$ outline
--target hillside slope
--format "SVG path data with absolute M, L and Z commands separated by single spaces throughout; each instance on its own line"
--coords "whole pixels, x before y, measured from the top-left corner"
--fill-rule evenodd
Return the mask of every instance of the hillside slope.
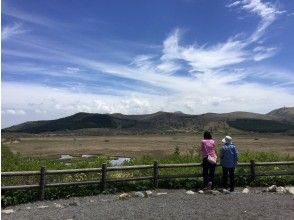
M 165 112 L 157 112 L 153 114 L 138 115 L 108 114 L 78 113 L 67 117 L 54 120 L 28 122 L 10 127 L 2 130 L 2 132 L 42 133 L 47 132 L 61 132 L 90 129 L 102 129 L 110 131 L 118 131 L 142 133 L 150 132 L 154 133 L 159 132 L 199 132 L 205 130 L 210 130 L 215 132 L 242 131 L 265 132 L 284 132 L 294 130 L 294 124 L 292 112 L 293 107 L 289 109 L 278 109 L 266 114 L 259 114 L 247 112 L 236 112 L 220 114 L 212 113 L 208 113 L 200 115 L 190 115 L 177 112 L 173 113 Z
M 294 107 L 282 107 L 284 108 L 277 109 L 272 111 L 267 114 L 269 116 L 277 117 L 282 119 L 286 121 L 289 121 L 294 123 Z

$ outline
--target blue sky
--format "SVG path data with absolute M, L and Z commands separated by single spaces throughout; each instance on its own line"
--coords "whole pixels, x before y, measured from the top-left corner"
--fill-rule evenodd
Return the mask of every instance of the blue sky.
M 215 0 L 133 1 L 50 0 L 45 1 L 27 0 L 3 0 L 2 5 L 2 127 L 32 120 L 52 119 L 80 112 L 143 114 L 159 111 L 180 111 L 191 114 L 199 114 L 209 112 L 251 111 L 261 113 L 284 106 L 294 106 L 294 43 L 294 1 L 289 0 L 279 1 L 258 0 L 224 1 Z

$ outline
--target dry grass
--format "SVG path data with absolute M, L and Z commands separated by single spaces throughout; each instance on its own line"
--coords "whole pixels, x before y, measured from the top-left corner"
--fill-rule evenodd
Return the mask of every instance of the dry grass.
M 181 152 L 189 152 L 193 147 L 197 147 L 202 137 L 199 135 L 145 135 L 138 136 L 134 135 L 127 135 L 125 136 L 112 136 L 62 137 L 30 137 L 20 138 L 18 142 L 12 143 L 6 145 L 15 153 L 19 152 L 23 155 L 35 157 L 40 157 L 53 158 L 58 157 L 62 154 L 80 155 L 85 154 L 105 154 L 111 156 L 128 156 L 135 157 L 143 155 L 160 155 L 169 154 L 173 152 L 176 146 L 179 146 Z M 294 155 L 294 136 L 274 135 L 239 135 L 233 137 L 240 152 L 245 150 L 269 152 L 273 152 Z M 218 146 L 220 146 L 220 141 L 223 136 L 215 136 Z

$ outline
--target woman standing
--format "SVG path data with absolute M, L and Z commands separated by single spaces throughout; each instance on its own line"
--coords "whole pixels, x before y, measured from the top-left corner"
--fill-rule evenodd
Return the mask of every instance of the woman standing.
M 238 160 L 238 152 L 236 146 L 232 143 L 232 139 L 230 136 L 226 136 L 222 141 L 223 142 L 223 146 L 221 147 L 220 156 L 221 164 L 223 173 L 222 178 L 223 185 L 224 189 L 227 189 L 228 185 L 228 175 L 230 179 L 230 191 L 233 192 L 234 190 L 235 185 L 234 176 L 235 168 L 237 164 Z
M 209 189 L 213 188 L 214 184 L 214 176 L 216 164 L 217 154 L 216 155 L 215 143 L 210 132 L 206 131 L 204 133 L 204 138 L 201 142 L 201 149 L 203 160 L 203 164 L 202 162 L 203 168 L 203 177 L 204 185 L 205 189 Z

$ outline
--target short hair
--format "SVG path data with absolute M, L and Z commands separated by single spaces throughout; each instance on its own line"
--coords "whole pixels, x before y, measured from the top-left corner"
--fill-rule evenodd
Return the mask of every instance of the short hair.
M 206 139 L 212 139 L 212 136 L 210 132 L 209 131 L 205 131 L 203 136 L 205 140 Z

